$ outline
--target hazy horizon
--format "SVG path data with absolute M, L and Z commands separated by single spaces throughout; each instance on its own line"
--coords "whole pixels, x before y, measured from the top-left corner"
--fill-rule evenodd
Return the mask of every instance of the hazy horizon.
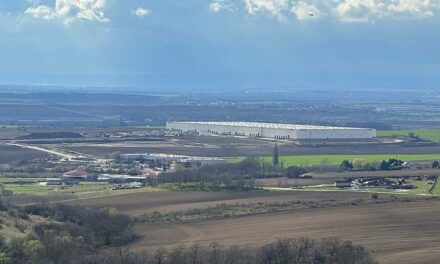
M 130 2 L 111 0 L 18 0 L 0 2 L 0 58 L 0 84 L 15 85 L 39 85 L 75 87 L 126 87 L 151 91 L 211 91 L 284 88 L 289 89 L 333 89 L 337 88 L 368 89 L 437 89 L 440 56 L 439 29 L 440 1 L 346 0 L 342 1 L 318 0 L 293 1 L 287 0 L 207 0 L 171 1 L 136 0 Z

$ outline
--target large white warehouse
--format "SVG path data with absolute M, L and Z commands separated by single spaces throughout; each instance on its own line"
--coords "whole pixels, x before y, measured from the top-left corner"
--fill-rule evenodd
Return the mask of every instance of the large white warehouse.
M 376 130 L 367 128 L 336 127 L 328 126 L 317 126 L 307 125 L 287 124 L 267 123 L 249 122 L 167 122 L 166 127 L 167 129 L 175 131 L 197 133 L 201 135 L 222 135 L 243 136 L 269 138 L 284 139 L 368 139 L 376 137 Z

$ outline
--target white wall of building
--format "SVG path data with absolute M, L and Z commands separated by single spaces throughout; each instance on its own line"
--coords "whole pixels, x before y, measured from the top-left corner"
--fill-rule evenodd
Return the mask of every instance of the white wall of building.
M 174 131 L 199 133 L 204 135 L 209 134 L 223 135 L 242 136 L 287 139 L 366 139 L 376 137 L 376 130 L 367 128 L 349 128 L 301 126 L 295 129 L 295 125 L 287 125 L 271 124 L 255 123 L 255 128 L 249 123 L 243 123 L 246 125 L 237 125 L 237 123 L 217 122 L 167 122 L 166 128 Z

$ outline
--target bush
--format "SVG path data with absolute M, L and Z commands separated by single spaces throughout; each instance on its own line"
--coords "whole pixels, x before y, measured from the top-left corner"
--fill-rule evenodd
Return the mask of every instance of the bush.
M 293 166 L 291 166 L 286 169 L 285 176 L 289 178 L 297 178 L 302 175 L 308 172 L 307 171 L 307 170 L 301 167 Z
M 83 207 L 57 204 L 55 205 L 33 205 L 25 207 L 24 212 L 31 214 L 52 218 L 54 220 L 62 223 L 61 225 L 45 224 L 36 225 L 36 231 L 41 237 L 45 234 L 40 230 L 50 230 L 58 232 L 64 231 L 71 236 L 75 238 L 82 236 L 87 242 L 98 246 L 107 245 L 118 245 L 126 243 L 130 241 L 134 238 L 130 231 L 133 221 L 127 216 L 115 213 L 111 210 L 105 208 L 101 209 L 94 209 Z

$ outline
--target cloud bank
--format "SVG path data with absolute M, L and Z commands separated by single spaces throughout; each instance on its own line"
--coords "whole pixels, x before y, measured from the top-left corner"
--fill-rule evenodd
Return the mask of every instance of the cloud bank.
M 432 17 L 439 13 L 440 9 L 440 0 L 236 0 L 232 4 L 240 6 L 241 5 L 244 12 L 253 16 L 264 15 L 276 18 L 282 20 L 292 15 L 299 20 L 308 20 L 320 18 L 327 16 L 332 17 L 341 22 L 372 22 L 381 19 L 416 19 Z M 216 0 L 211 3 L 210 9 L 214 12 L 225 11 L 233 11 L 222 7 L 223 1 Z
M 38 1 L 30 1 L 33 5 L 25 10 L 25 13 L 34 17 L 46 20 L 51 20 L 58 19 L 62 20 L 65 24 L 69 24 L 75 21 L 80 20 L 84 20 L 100 22 L 102 23 L 111 21 L 105 16 L 104 12 L 106 5 L 106 0 L 55 0 L 54 6 L 52 7 L 45 5 L 40 5 Z

